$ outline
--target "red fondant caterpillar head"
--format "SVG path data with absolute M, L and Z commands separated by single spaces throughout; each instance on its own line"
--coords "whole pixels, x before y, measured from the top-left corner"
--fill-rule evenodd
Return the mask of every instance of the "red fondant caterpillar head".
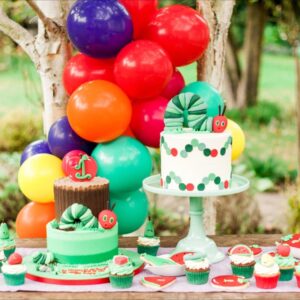
M 224 109 L 221 115 L 221 108 L 219 105 L 219 115 L 213 118 L 213 123 L 212 128 L 213 132 L 217 133 L 221 133 L 224 132 L 227 126 L 228 122 L 227 118 L 224 115 L 226 109 L 226 105 L 224 105 Z
M 115 226 L 117 221 L 117 217 L 115 213 L 111 210 L 107 209 L 100 212 L 98 216 L 98 220 L 101 226 L 105 229 L 111 229 Z

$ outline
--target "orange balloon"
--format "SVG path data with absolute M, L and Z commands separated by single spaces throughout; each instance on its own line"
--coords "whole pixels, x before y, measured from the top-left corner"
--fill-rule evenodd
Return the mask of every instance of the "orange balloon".
M 55 208 L 53 202 L 43 204 L 35 202 L 30 202 L 23 207 L 19 213 L 16 220 L 16 231 L 20 239 L 21 238 L 46 238 L 46 226 L 48 222 L 52 221 L 55 217 Z
M 104 80 L 94 80 L 86 83 L 80 86 L 70 97 L 67 107 L 67 113 L 68 119 L 73 130 L 81 137 L 89 141 L 100 143 L 113 140 L 120 136 L 127 128 L 131 120 L 132 110 L 132 106 L 130 101 L 126 94 L 115 84 Z

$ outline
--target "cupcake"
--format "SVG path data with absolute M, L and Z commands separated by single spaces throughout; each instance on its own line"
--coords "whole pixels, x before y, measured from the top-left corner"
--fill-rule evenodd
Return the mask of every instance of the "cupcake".
M 294 271 L 295 264 L 295 260 L 291 254 L 290 256 L 291 251 L 290 246 L 287 244 L 278 244 L 277 247 L 277 252 L 275 258 L 275 260 L 279 267 L 280 271 L 280 276 L 279 281 L 288 281 L 292 280 Z
M 145 230 L 144 235 L 145 236 L 142 236 L 138 237 L 137 244 L 137 249 L 140 254 L 144 253 L 156 256 L 160 245 L 160 238 L 155 236 L 153 224 L 149 217 Z
M 230 254 L 231 265 L 232 271 L 234 275 L 242 276 L 246 278 L 251 278 L 253 275 L 255 260 L 252 250 L 248 246 L 240 244 L 235 246 L 231 249 L 229 254 Z
M 297 281 L 297 285 L 300 289 L 300 264 L 296 264 L 295 267 L 295 276 Z
M 16 246 L 14 238 L 12 238 L 9 232 L 8 227 L 6 223 L 1 223 L 0 228 L 0 251 L 3 251 L 7 259 L 15 250 Z
M 134 276 L 133 271 L 133 267 L 127 256 L 123 255 L 117 255 L 113 257 L 112 261 L 109 262 L 109 271 L 110 277 L 109 275 L 111 285 L 115 288 L 128 288 L 132 286 L 133 276 Z
M 21 255 L 17 253 L 12 253 L 8 259 L 7 263 L 3 264 L 2 268 L 2 272 L 4 277 L 4 280 L 7 285 L 14 286 L 20 285 L 24 284 L 25 280 L 26 270 L 27 272 L 26 266 L 22 264 L 22 257 Z
M 210 268 L 209 262 L 206 257 L 199 253 L 195 253 L 191 254 L 188 254 L 184 256 L 185 269 L 185 273 L 187 278 L 187 281 L 191 284 L 197 285 L 206 284 L 208 281 L 209 274 Z
M 279 267 L 277 263 L 275 262 L 275 258 L 268 254 L 263 254 L 260 260 L 255 265 L 254 270 L 254 274 L 256 281 L 256 285 L 258 288 L 267 289 L 271 289 L 276 288 L 279 279 L 280 273 Z

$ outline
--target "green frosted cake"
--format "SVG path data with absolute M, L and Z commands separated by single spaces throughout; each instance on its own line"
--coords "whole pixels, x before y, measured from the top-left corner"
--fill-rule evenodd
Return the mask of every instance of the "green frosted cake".
M 74 264 L 85 264 L 102 262 L 112 258 L 113 256 L 118 254 L 118 225 L 114 226 L 112 229 L 106 230 L 101 227 L 88 229 L 63 230 L 56 228 L 57 222 L 53 221 L 47 225 L 47 247 L 50 252 L 52 252 L 55 258 L 59 263 Z
M 92 176 L 94 170 L 90 169 L 90 164 L 86 164 L 90 160 L 94 159 L 86 155 L 77 157 L 77 164 L 71 164 L 67 169 L 70 173 L 68 178 L 63 178 L 54 184 L 55 193 L 56 219 L 47 224 L 47 247 L 49 252 L 53 254 L 54 259 L 57 263 L 64 264 L 89 264 L 100 263 L 112 259 L 113 256 L 118 254 L 118 226 L 115 213 L 107 209 L 109 201 L 109 183 L 106 179 Z M 74 172 L 81 176 L 74 177 Z

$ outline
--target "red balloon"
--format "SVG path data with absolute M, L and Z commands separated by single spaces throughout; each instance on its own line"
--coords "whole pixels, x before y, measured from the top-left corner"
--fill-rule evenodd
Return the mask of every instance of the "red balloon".
M 16 220 L 16 231 L 20 239 L 21 238 L 46 238 L 46 226 L 48 222 L 52 221 L 55 217 L 55 213 L 54 202 L 46 203 L 45 204 L 34 202 L 30 202 L 23 207 L 19 213 Z
M 206 49 L 210 39 L 208 26 L 204 18 L 195 10 L 189 7 L 181 5 L 174 5 L 157 10 L 157 12 L 149 23 L 145 31 L 144 37 L 157 43 L 163 47 L 170 56 L 172 61 L 175 66 L 181 66 L 189 64 L 200 58 Z
M 163 90 L 171 78 L 173 71 L 173 66 L 166 52 L 157 44 L 151 41 L 143 40 L 138 40 L 126 45 L 119 53 L 116 58 L 114 70 L 114 73 L 117 84 L 126 92 L 128 96 L 134 99 L 149 99 L 158 96 Z
M 69 60 L 64 69 L 63 78 L 63 83 L 66 91 L 70 95 L 81 85 L 86 82 L 99 79 L 114 82 L 113 69 L 114 63 L 114 59 L 96 59 L 79 53 L 74 56 Z
M 125 9 L 126 8 L 130 15 L 133 23 L 134 29 L 134 39 L 136 39 L 140 38 L 144 30 L 153 16 L 157 10 L 158 4 L 158 0 L 119 0 L 120 3 L 124 5 Z
M 135 102 L 133 106 L 133 115 L 131 124 L 131 128 L 133 132 L 137 139 L 147 146 L 155 148 L 158 148 L 160 143 L 160 134 L 164 127 L 164 114 L 169 100 L 163 97 L 159 96 L 155 98 L 147 101 L 139 102 Z
M 167 85 L 161 94 L 161 96 L 166 97 L 164 98 L 170 99 L 179 94 L 181 90 L 185 87 L 185 83 L 184 78 L 181 73 L 177 70 L 175 70 L 172 77 Z

